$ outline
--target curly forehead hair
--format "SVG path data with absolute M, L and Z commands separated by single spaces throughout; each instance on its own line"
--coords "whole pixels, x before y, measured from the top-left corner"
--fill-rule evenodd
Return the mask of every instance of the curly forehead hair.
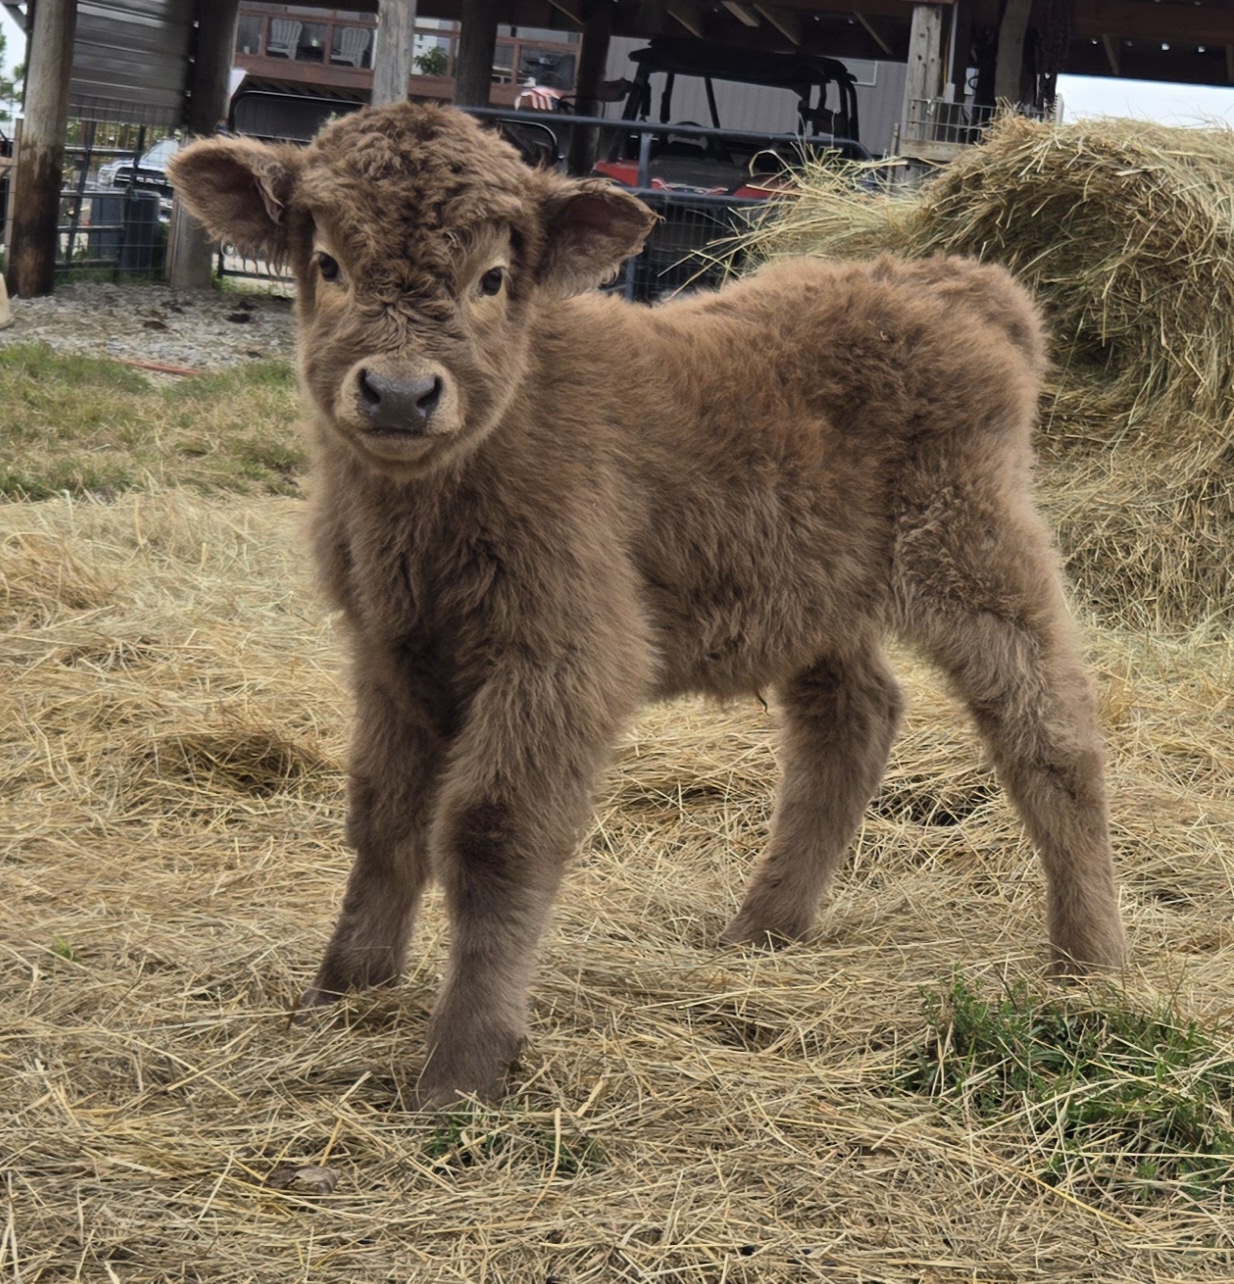
M 539 204 L 530 198 L 536 177 L 508 144 L 461 113 L 427 105 L 405 103 L 375 111 L 364 110 L 331 123 L 305 151 L 299 198 L 308 208 L 321 212 L 362 255 L 422 258 L 435 232 L 445 232 L 456 243 L 492 225 L 507 227 L 516 246 L 539 242 Z

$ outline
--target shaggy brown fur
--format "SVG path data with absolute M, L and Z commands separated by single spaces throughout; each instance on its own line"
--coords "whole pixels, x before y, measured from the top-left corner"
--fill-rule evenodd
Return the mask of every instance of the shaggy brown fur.
M 357 853 L 340 919 L 304 1006 L 399 975 L 420 893 L 431 873 L 444 883 L 453 932 L 448 975 L 431 1020 L 421 1093 L 430 1102 L 497 1090 L 522 1041 L 534 953 L 565 866 L 588 820 L 593 788 L 623 724 L 641 702 L 695 690 L 722 697 L 773 688 L 783 707 L 786 767 L 770 843 L 724 942 L 762 944 L 806 934 L 883 772 L 902 704 L 881 643 L 892 632 L 929 653 L 968 702 L 1045 865 L 1052 950 L 1062 970 L 1119 965 L 1125 955 L 1108 839 L 1100 740 L 1048 533 L 1032 504 L 1030 438 L 1044 357 L 1039 319 L 1006 272 L 963 261 L 786 264 L 723 289 L 649 310 L 588 291 L 639 248 L 653 218 L 621 190 L 526 169 L 506 145 L 457 112 L 400 104 L 334 122 L 303 152 L 235 140 L 204 140 L 177 156 L 173 176 L 184 200 L 217 236 L 290 258 L 297 279 L 302 371 L 318 442 L 315 548 L 326 587 L 350 626 L 358 707 L 347 836 Z

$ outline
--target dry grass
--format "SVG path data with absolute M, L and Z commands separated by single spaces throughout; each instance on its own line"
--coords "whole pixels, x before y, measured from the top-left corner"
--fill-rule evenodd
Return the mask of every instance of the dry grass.
M 1038 293 L 1056 338 L 1056 372 L 1043 416 L 1041 484 L 1076 581 L 1094 604 L 1116 617 L 1175 627 L 1212 614 L 1228 618 L 1234 609 L 1234 560 L 1228 556 L 1234 504 L 1234 134 L 1227 129 L 1171 129 L 1142 122 L 1110 121 L 1051 127 L 1009 116 L 993 130 L 984 146 L 970 149 L 917 191 L 871 192 L 871 176 L 818 166 L 806 175 L 798 200 L 778 206 L 748 240 L 756 258 L 804 252 L 854 258 L 888 250 L 915 256 L 948 251 L 1004 263 Z
M 1 507 L 0 831 L 6 914 L 0 961 L 0 1148 L 9 1212 L 0 1214 L 0 1275 L 14 1280 L 231 1281 L 795 1281 L 1227 1281 L 1234 1277 L 1234 1209 L 1224 1188 L 1140 1177 L 1132 1155 L 1117 1187 L 1044 1172 L 1049 1140 L 1023 1110 L 989 1116 L 903 1088 L 902 1076 L 931 1036 L 920 990 L 944 991 L 957 965 L 977 987 L 1015 986 L 1075 1013 L 1170 1004 L 1203 1027 L 1214 1057 L 1232 1057 L 1234 736 L 1229 707 L 1234 649 L 1218 630 L 1167 640 L 1097 631 L 1093 648 L 1112 749 L 1115 827 L 1136 965 L 1124 988 L 1056 997 L 1038 977 L 1044 954 L 1040 880 L 1028 845 L 982 764 L 970 727 L 924 669 L 900 658 L 913 708 L 882 797 L 869 816 L 816 943 L 769 956 L 717 951 L 712 944 L 764 836 L 775 773 L 772 717 L 756 704 L 717 709 L 688 701 L 649 712 L 627 737 L 545 946 L 530 1046 L 515 1097 L 493 1110 L 432 1119 L 405 1108 L 444 951 L 441 906 L 430 903 L 405 985 L 351 1001 L 336 1020 L 289 1030 L 284 1014 L 315 965 L 337 907 L 348 857 L 340 846 L 346 703 L 334 634 L 305 579 L 295 500 L 211 498 L 177 490 Z

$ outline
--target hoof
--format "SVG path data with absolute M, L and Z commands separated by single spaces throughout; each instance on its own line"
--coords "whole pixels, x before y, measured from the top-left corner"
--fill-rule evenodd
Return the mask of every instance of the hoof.
M 429 1078 L 427 1072 L 421 1078 L 415 1090 L 413 1098 L 417 1109 L 427 1112 L 439 1112 L 474 1102 L 489 1106 L 497 1104 L 507 1095 L 506 1086 L 508 1076 L 505 1072 L 493 1080 L 489 1080 L 484 1087 L 476 1087 L 469 1089 L 454 1085 L 454 1081 L 437 1081 Z
M 1087 978 L 1107 976 L 1123 969 L 1126 963 L 1125 953 L 1117 952 L 1097 961 L 1060 954 L 1055 954 L 1048 966 L 1047 975 L 1051 980 L 1062 983 L 1079 982 Z
M 511 1074 L 518 1069 L 520 1052 L 526 1041 L 525 1035 L 494 1036 L 491 1046 L 482 1051 L 476 1049 L 448 1051 L 439 1044 L 434 1047 L 417 1083 L 416 1100 L 421 1109 L 438 1111 L 473 1098 L 488 1105 L 498 1102 L 507 1094 L 507 1084 Z
M 1048 974 L 1052 979 L 1064 981 L 1121 971 L 1126 965 L 1128 952 L 1125 935 L 1120 924 L 1116 923 L 1105 930 L 1098 927 L 1085 933 L 1081 940 L 1077 934 L 1067 948 L 1054 939 Z
M 422 1084 L 416 1088 L 413 1097 L 415 1109 L 425 1113 L 438 1113 L 476 1101 L 483 1104 L 491 1104 L 500 1099 L 500 1094 L 468 1094 L 452 1088 L 435 1087 Z
M 316 986 L 309 986 L 298 998 L 289 1015 L 289 1024 L 305 1024 L 315 1010 L 331 1006 L 344 997 L 343 993 L 321 989 Z
M 812 925 L 770 926 L 755 923 L 738 914 L 722 932 L 718 942 L 721 947 L 745 947 L 763 950 L 778 950 L 807 939 L 812 933 Z

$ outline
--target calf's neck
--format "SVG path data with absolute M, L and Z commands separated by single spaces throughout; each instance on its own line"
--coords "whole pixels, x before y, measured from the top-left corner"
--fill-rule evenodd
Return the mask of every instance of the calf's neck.
M 335 121 L 306 149 L 219 138 L 190 145 L 172 163 L 179 195 L 216 237 L 289 262 L 296 275 L 301 374 L 317 456 L 312 537 L 325 589 L 347 623 L 357 704 L 346 837 L 356 853 L 341 913 L 304 1008 L 400 975 L 419 898 L 430 876 L 442 882 L 452 926 L 448 971 L 430 1021 L 420 1090 L 426 1103 L 497 1092 L 523 1041 L 535 950 L 565 867 L 588 822 L 594 787 L 623 725 L 643 702 L 695 691 L 722 697 L 773 691 L 781 712 L 784 770 L 768 845 L 723 942 L 765 945 L 806 935 L 883 773 L 902 705 L 882 644 L 897 635 L 938 663 L 967 703 L 1043 863 L 1053 966 L 1066 973 L 1119 965 L 1125 955 L 1108 837 L 1100 731 L 1064 600 L 1053 542 L 1032 501 L 1030 440 L 1045 357 L 1041 325 L 1029 298 L 1002 269 L 954 259 L 839 264 L 800 258 L 720 289 L 648 309 L 593 291 L 640 247 L 654 216 L 620 188 L 528 169 L 505 143 L 457 111 L 401 103 Z

